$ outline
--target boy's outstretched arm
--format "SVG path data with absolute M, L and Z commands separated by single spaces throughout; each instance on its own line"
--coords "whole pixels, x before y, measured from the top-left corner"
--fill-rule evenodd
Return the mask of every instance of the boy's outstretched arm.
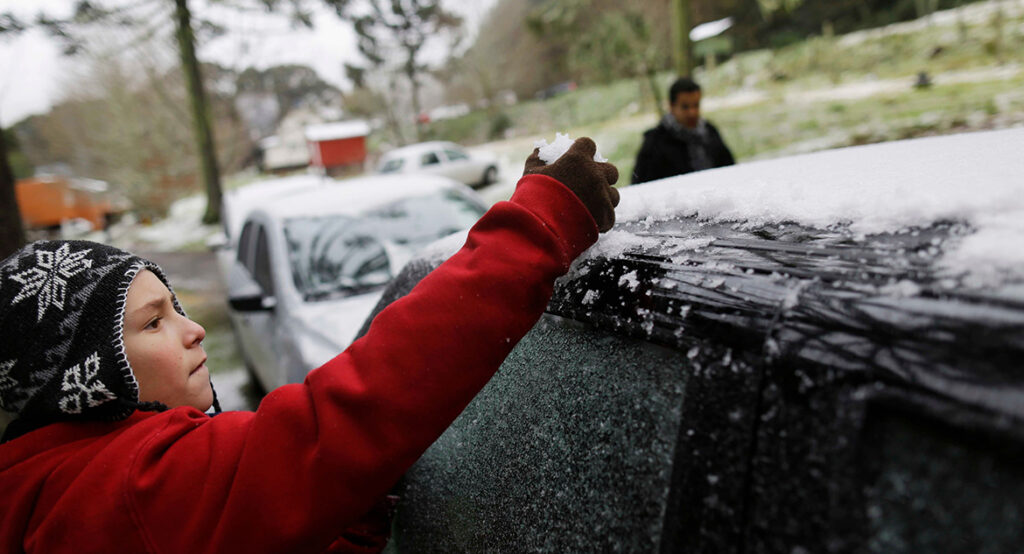
M 463 410 L 543 312 L 551 296 L 554 280 L 568 270 L 570 263 L 596 240 L 598 231 L 611 229 L 618 197 L 615 166 L 592 161 L 596 147 L 591 139 L 579 139 L 566 154 L 550 165 L 542 164 L 535 150 L 511 200 L 496 204 L 470 231 L 463 248 L 375 318 L 366 335 L 334 359 L 309 374 L 304 384 L 284 386 L 268 394 L 255 413 L 228 413 L 203 421 L 196 412 L 181 411 L 182 416 L 197 419 L 193 431 L 156 437 L 140 448 L 133 481 L 146 485 L 132 492 L 142 526 L 169 551 L 319 551 L 379 499 Z M 181 518 L 182 511 L 191 509 L 191 517 Z M 197 467 L 204 477 L 195 479 Z

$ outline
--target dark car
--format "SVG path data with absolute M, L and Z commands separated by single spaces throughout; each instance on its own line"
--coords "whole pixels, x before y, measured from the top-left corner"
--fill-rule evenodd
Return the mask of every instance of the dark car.
M 1014 150 L 1024 143 L 1024 128 L 853 148 L 708 171 L 623 190 L 619 223 L 559 281 L 545 315 L 511 353 L 496 376 L 402 480 L 394 540 L 398 552 L 1018 552 L 1024 542 L 1024 251 L 1024 177 L 1024 161 Z M 376 311 L 407 292 L 442 259 L 435 256 L 412 261 L 386 291 Z

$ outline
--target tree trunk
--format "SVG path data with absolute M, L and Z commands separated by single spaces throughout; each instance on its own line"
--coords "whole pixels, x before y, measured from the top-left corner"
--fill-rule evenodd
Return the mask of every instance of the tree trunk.
M 16 198 L 14 175 L 9 163 L 6 145 L 2 130 L 0 128 L 0 260 L 5 258 L 23 246 L 26 240 L 22 221 Z
M 408 51 L 408 60 L 406 64 L 406 75 L 409 80 L 411 87 L 411 100 L 416 124 L 415 127 L 415 133 L 417 142 L 422 141 L 424 133 L 423 128 L 424 124 L 420 117 L 422 108 L 420 101 L 420 84 L 417 78 L 416 64 L 415 59 L 416 55 L 414 51 Z
M 688 76 L 692 74 L 691 46 L 689 37 L 690 27 L 690 0 L 672 0 L 672 22 L 673 56 L 675 69 L 678 76 Z
M 175 0 L 176 9 L 177 41 L 193 117 L 193 126 L 200 162 L 203 181 L 207 192 L 207 208 L 202 220 L 206 224 L 218 223 L 221 219 L 222 192 L 208 105 L 197 58 L 195 52 L 195 43 L 187 0 Z

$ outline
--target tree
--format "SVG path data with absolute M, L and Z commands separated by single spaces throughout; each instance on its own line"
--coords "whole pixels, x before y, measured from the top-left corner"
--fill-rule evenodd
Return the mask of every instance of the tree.
M 691 75 L 693 67 L 689 34 L 691 26 L 690 0 L 672 0 L 672 18 L 673 56 L 674 64 L 677 75 Z
M 421 111 L 420 96 L 421 76 L 429 69 L 419 60 L 428 42 L 448 39 L 450 48 L 457 44 L 462 22 L 461 18 L 443 8 L 440 0 L 367 0 L 360 4 L 353 0 L 324 0 L 328 5 L 333 6 L 339 16 L 352 21 L 357 36 L 359 49 L 369 67 L 349 66 L 350 75 L 368 69 L 387 69 L 394 55 L 398 54 L 401 58 L 397 68 L 407 79 L 411 88 L 411 100 L 413 112 L 418 115 Z M 417 137 L 422 133 L 417 125 Z
M 0 259 L 5 258 L 25 244 L 25 234 L 15 192 L 15 181 L 13 173 L 7 159 L 7 149 L 4 133 L 0 132 L 0 221 L 4 222 L 0 224 Z
M 25 244 L 25 233 L 16 197 L 14 175 L 9 161 L 5 135 L 0 127 L 0 259 L 5 258 Z M 11 14 L 0 14 L 0 39 L 22 31 L 25 26 Z
M 195 139 L 200 159 L 203 179 L 207 193 L 207 206 L 202 221 L 208 224 L 221 222 L 222 192 L 208 105 L 199 65 L 195 52 L 195 39 L 192 27 L 191 14 L 186 0 L 175 0 L 176 35 L 191 108 Z

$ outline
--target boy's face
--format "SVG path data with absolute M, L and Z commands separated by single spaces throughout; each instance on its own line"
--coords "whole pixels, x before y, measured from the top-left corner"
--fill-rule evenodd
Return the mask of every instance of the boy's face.
M 672 114 L 680 124 L 687 128 L 696 128 L 700 118 L 700 112 L 701 90 L 690 92 L 682 92 L 678 93 L 671 103 L 670 108 Z
M 208 370 L 205 364 L 207 356 L 200 342 L 206 337 L 203 327 L 175 311 L 170 291 L 156 275 L 147 270 L 142 270 L 135 277 L 127 292 L 124 322 L 124 340 L 127 358 L 138 383 L 140 402 L 159 401 L 171 407 L 191 406 L 205 412 L 212 404 L 213 396 Z

